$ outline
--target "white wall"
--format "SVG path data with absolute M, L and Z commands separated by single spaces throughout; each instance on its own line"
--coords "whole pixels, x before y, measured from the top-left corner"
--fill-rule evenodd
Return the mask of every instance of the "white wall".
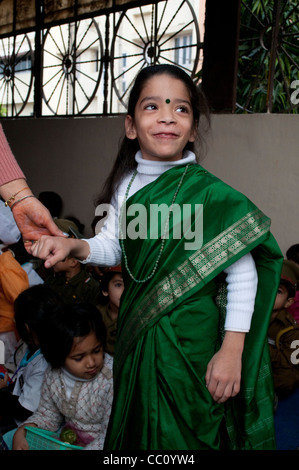
M 212 128 L 208 140 L 208 151 L 202 165 L 229 184 L 244 193 L 262 210 L 272 219 L 272 231 L 284 253 L 291 244 L 299 243 L 299 221 L 298 213 L 299 191 L 299 168 L 298 159 L 299 137 L 299 115 L 214 115 L 212 119 Z M 63 215 L 74 214 L 86 225 L 85 235 L 91 235 L 90 225 L 94 215 L 93 200 L 100 189 L 113 162 L 123 130 L 123 117 L 98 118 L 54 119 L 27 119 L 3 120 L 2 123 L 13 151 L 28 179 L 29 183 L 36 195 L 42 190 L 54 190 L 62 196 L 64 203 Z

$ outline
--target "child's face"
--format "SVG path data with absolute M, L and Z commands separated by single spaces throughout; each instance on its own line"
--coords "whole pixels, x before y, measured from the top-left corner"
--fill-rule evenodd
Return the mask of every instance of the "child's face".
M 277 293 L 273 309 L 273 311 L 277 311 L 283 309 L 283 308 L 287 308 L 292 304 L 294 300 L 289 294 L 288 290 L 286 286 L 280 283 Z
M 121 274 L 115 274 L 110 280 L 108 284 L 108 291 L 102 293 L 106 296 L 108 296 L 109 300 L 109 305 L 114 309 L 118 309 L 120 305 L 120 302 L 121 296 L 124 290 L 124 285 L 123 278 Z
M 92 332 L 84 337 L 76 337 L 74 340 L 72 349 L 66 359 L 64 366 L 71 374 L 79 378 L 89 380 L 94 378 L 99 373 L 103 366 L 104 360 L 104 353 L 102 344 L 97 338 L 94 332 Z
M 158 160 L 173 161 L 181 159 L 184 148 L 189 141 L 194 143 L 195 137 L 195 131 L 192 108 L 188 91 L 184 83 L 180 80 L 165 74 L 154 76 L 147 81 L 141 93 L 135 108 L 135 114 L 134 118 L 128 115 L 126 119 L 126 136 L 130 139 L 138 139 L 143 159 L 150 160 Z

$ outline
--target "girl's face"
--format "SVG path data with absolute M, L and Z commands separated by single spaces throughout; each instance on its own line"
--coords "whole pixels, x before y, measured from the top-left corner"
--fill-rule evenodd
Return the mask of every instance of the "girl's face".
M 103 366 L 104 360 L 104 353 L 102 344 L 97 338 L 94 332 L 90 332 L 87 336 L 74 338 L 72 349 L 66 359 L 64 366 L 68 372 L 77 377 L 80 378 L 89 380 L 94 378 L 99 373 Z
M 135 117 L 127 115 L 125 125 L 127 138 L 132 139 L 138 138 L 138 140 L 143 159 L 159 161 L 159 160 L 172 161 L 178 160 L 182 158 L 183 150 L 188 142 L 194 142 L 196 133 L 193 116 L 192 108 L 188 91 L 184 83 L 180 80 L 166 74 L 163 74 L 154 76 L 147 81 L 141 93 L 135 108 Z

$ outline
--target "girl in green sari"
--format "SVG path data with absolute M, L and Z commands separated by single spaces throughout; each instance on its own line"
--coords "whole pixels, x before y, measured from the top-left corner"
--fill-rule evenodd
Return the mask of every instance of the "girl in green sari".
M 125 124 L 126 136 L 99 203 L 110 203 L 108 217 L 101 232 L 92 239 L 85 240 L 42 237 L 32 248 L 32 254 L 45 260 L 45 266 L 50 267 L 70 254 L 85 262 L 103 266 L 116 265 L 122 260 L 125 287 L 118 318 L 118 333 L 114 361 L 114 402 L 105 445 L 106 450 L 124 450 L 255 449 L 275 449 L 273 418 L 273 387 L 267 340 L 267 329 L 281 270 L 282 255 L 270 231 L 270 221 L 252 202 L 201 167 L 194 153 L 201 116 L 207 109 L 202 95 L 189 76 L 176 66 L 160 65 L 144 68 L 137 77 L 131 92 Z

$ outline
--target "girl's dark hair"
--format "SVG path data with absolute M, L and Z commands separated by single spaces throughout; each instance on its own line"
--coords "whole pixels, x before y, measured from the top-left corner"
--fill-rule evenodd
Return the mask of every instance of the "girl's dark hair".
M 18 295 L 14 303 L 15 321 L 17 330 L 22 340 L 27 344 L 31 344 L 32 335 L 31 332 L 33 331 L 41 344 L 43 342 L 44 338 L 48 334 L 47 323 L 52 315 L 58 315 L 62 312 L 63 306 L 61 297 L 48 286 L 44 284 L 40 284 L 28 288 Z
M 74 303 L 70 304 L 66 304 L 60 315 L 52 322 L 51 329 L 51 339 L 42 345 L 41 349 L 44 356 L 49 363 L 54 368 L 58 368 L 62 367 L 73 346 L 74 338 L 87 336 L 89 333 L 94 332 L 97 338 L 104 348 L 106 343 L 106 330 L 100 312 L 94 305 L 87 303 Z
M 192 150 L 199 158 L 199 149 L 203 143 L 203 139 L 201 135 L 201 129 L 210 124 L 209 115 L 209 106 L 202 90 L 184 70 L 177 66 L 168 64 L 160 64 L 143 68 L 136 78 L 129 97 L 127 114 L 134 118 L 136 104 L 143 89 L 147 81 L 151 78 L 156 75 L 166 74 L 183 82 L 188 90 L 193 111 L 194 123 L 197 129 L 197 137 L 195 143 L 188 142 L 185 150 Z M 95 202 L 96 206 L 104 203 L 109 204 L 113 194 L 125 174 L 136 168 L 135 154 L 139 149 L 139 144 L 137 139 L 132 140 L 124 136 L 122 141 L 113 167 L 107 179 L 102 191 Z

